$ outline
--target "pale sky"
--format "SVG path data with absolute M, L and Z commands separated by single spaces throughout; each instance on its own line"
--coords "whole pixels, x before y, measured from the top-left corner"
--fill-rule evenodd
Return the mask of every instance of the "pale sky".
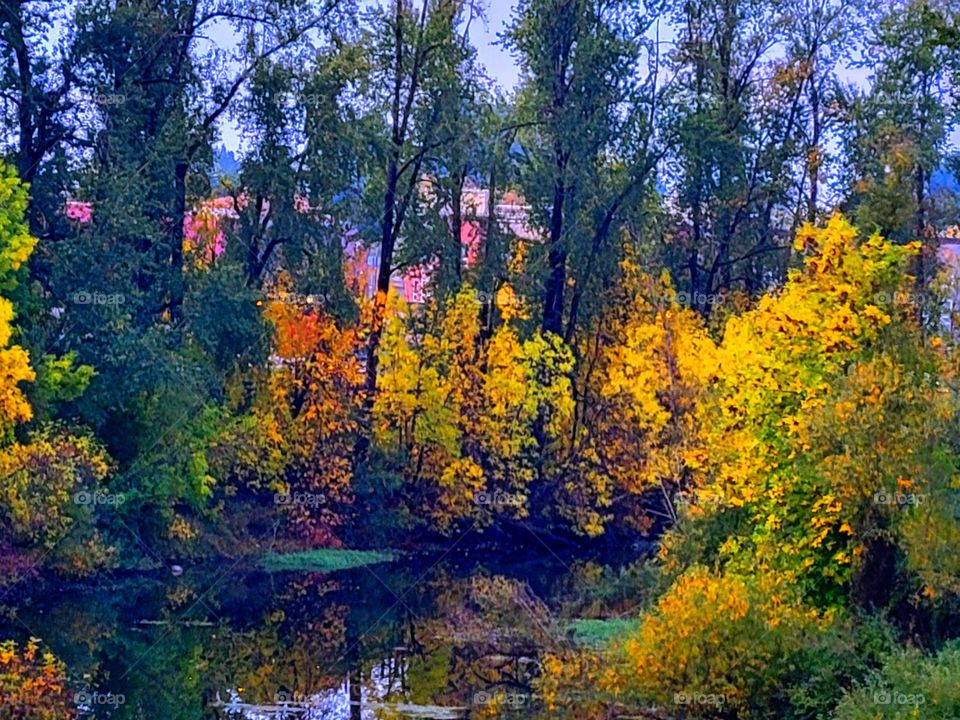
M 474 44 L 477 48 L 480 61 L 486 68 L 489 75 L 496 80 L 501 87 L 507 90 L 514 88 L 518 80 L 518 70 L 514 60 L 508 51 L 498 44 L 498 35 L 504 31 L 508 20 L 513 13 L 516 4 L 508 0 L 491 0 L 486 12 L 487 16 L 487 23 L 476 23 L 471 29 Z

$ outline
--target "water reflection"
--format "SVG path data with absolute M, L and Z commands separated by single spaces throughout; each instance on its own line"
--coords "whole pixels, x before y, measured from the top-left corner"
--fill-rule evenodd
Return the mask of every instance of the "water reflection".
M 219 568 L 187 570 L 181 577 L 130 579 L 103 587 L 48 588 L 3 609 L 2 636 L 22 640 L 32 635 L 43 639 L 67 665 L 71 679 L 82 692 L 76 701 L 83 714 L 94 718 L 188 720 L 283 718 L 362 720 L 397 718 L 445 719 L 493 716 L 487 702 L 495 691 L 528 698 L 540 651 L 567 643 L 550 608 L 571 578 L 566 564 L 554 558 L 538 558 L 526 565 L 503 568 L 445 562 L 431 567 L 427 558 L 330 574 L 300 573 L 271 574 Z M 519 707 L 518 717 L 530 716 Z

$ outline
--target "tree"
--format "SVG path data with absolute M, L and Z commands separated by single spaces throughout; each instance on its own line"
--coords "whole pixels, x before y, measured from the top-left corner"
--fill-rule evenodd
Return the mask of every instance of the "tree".
M 800 94 L 793 97 L 802 133 L 799 149 L 806 154 L 792 171 L 799 176 L 798 208 L 793 227 L 794 232 L 802 220 L 811 223 L 817 222 L 823 210 L 821 189 L 834 166 L 839 164 L 830 151 L 831 140 L 836 141 L 840 117 L 837 111 L 842 97 L 838 72 L 850 45 L 863 26 L 859 14 L 865 5 L 861 0 L 810 0 L 792 6 L 785 19 L 788 48 L 779 70 L 787 90 L 795 86 Z
M 762 0 L 719 2 L 682 2 L 671 5 L 681 39 L 670 57 L 670 70 L 676 79 L 672 84 L 669 122 L 677 142 L 668 157 L 666 180 L 668 197 L 673 209 L 667 242 L 678 246 L 683 256 L 683 271 L 688 280 L 692 303 L 697 310 L 707 315 L 716 296 L 735 288 L 757 293 L 783 279 L 788 258 L 790 233 L 798 227 L 797 217 L 809 214 L 809 202 L 803 208 L 793 173 L 809 166 L 810 152 L 819 152 L 819 110 L 807 119 L 804 101 L 808 88 L 814 88 L 814 99 L 822 89 L 813 68 L 824 65 L 823 38 L 832 31 L 836 10 L 804 19 L 811 27 L 800 27 L 781 3 Z M 784 59 L 772 53 L 780 42 L 788 45 L 788 54 Z M 804 139 L 806 124 L 814 124 L 814 137 Z
M 83 433 L 50 426 L 26 433 L 23 424 L 33 419 L 33 412 L 21 385 L 36 379 L 27 351 L 18 345 L 12 345 L 14 309 L 9 299 L 0 296 L 0 479 L 0 494 L 4 500 L 0 520 L 0 538 L 9 553 L 12 547 L 28 553 L 39 552 L 46 563 L 68 572 L 85 573 L 110 560 L 111 550 L 103 545 L 95 527 L 96 501 L 82 501 L 96 498 L 109 471 L 108 459 L 99 444 Z M 26 225 L 27 193 L 10 166 L 0 165 L 0 288 L 9 293 L 16 286 L 20 269 L 25 265 L 36 244 Z M 73 375 L 70 358 L 60 363 L 60 369 L 67 380 Z M 55 395 L 59 388 L 54 384 L 50 391 Z
M 248 97 L 236 111 L 246 134 L 253 138 L 251 150 L 244 158 L 238 180 L 224 185 L 238 219 L 227 228 L 227 255 L 244 265 L 249 286 L 269 294 L 278 291 L 278 275 L 283 274 L 286 292 L 322 297 L 325 311 L 353 320 L 357 307 L 344 282 L 344 240 L 356 233 L 353 224 L 359 207 L 362 137 L 358 108 L 348 102 L 349 87 L 363 78 L 365 65 L 351 23 L 344 23 L 331 29 L 330 37 L 309 59 L 302 54 L 263 63 L 251 79 Z
M 598 533 L 611 517 L 616 527 L 632 527 L 647 533 L 658 517 L 672 523 L 678 519 L 673 497 L 691 490 L 692 472 L 702 452 L 697 430 L 700 411 L 716 373 L 716 347 L 698 313 L 682 304 L 667 275 L 655 280 L 641 272 L 634 261 L 625 260 L 617 284 L 617 295 L 585 331 L 580 368 L 575 378 L 576 416 L 558 461 L 567 485 L 576 491 L 564 494 L 567 512 L 592 518 L 587 527 Z M 604 518 L 598 512 L 607 507 Z
M 269 61 L 302 50 L 336 18 L 337 3 L 294 8 L 285 4 L 185 2 L 114 4 L 86 0 L 72 8 L 71 72 L 77 91 L 104 99 L 76 130 L 68 190 L 74 199 L 67 208 L 59 207 L 57 227 L 31 267 L 40 292 L 24 327 L 24 343 L 38 354 L 76 355 L 80 362 L 98 366 L 90 388 L 69 410 L 91 424 L 123 467 L 118 483 L 128 495 L 122 512 L 137 517 L 147 536 L 169 537 L 170 528 L 183 526 L 182 514 L 205 512 L 214 479 L 199 460 L 212 433 L 227 379 L 240 368 L 265 361 L 266 334 L 255 301 L 232 259 L 203 269 L 185 255 L 187 215 L 209 195 L 213 145 L 218 125 Z M 232 32 L 238 40 L 232 56 L 206 47 L 206 34 L 215 27 Z M 79 204 L 86 212 L 70 213 Z
M 37 3 L 26 0 L 10 0 L 4 3 L 0 23 L 0 57 L 4 66 L 0 78 L 0 114 L 6 128 L 0 140 L 10 152 L 12 162 L 23 182 L 31 186 L 32 196 L 27 216 L 31 231 L 36 234 L 47 234 L 59 223 L 57 216 L 61 194 L 67 187 L 64 171 L 69 164 L 66 149 L 77 141 L 79 114 L 85 109 L 107 99 L 99 96 L 79 97 L 76 61 L 74 48 L 75 34 L 70 27 L 64 28 L 58 42 L 40 42 L 39 38 L 54 38 L 57 17 L 69 13 L 69 2 Z
M 850 100 L 850 122 L 846 142 L 852 188 L 850 203 L 856 210 L 858 223 L 868 229 L 875 229 L 900 242 L 920 238 L 925 248 L 919 281 L 926 284 L 933 275 L 936 234 L 931 226 L 930 179 L 947 155 L 948 139 L 958 120 L 957 83 L 960 76 L 960 38 L 955 15 L 947 6 L 925 0 L 913 0 L 876 8 L 872 30 L 866 40 L 864 66 L 871 71 L 871 86 L 867 92 Z
M 377 388 L 378 353 L 398 246 L 404 236 L 405 224 L 425 199 L 421 191 L 422 174 L 428 155 L 441 153 L 455 138 L 451 124 L 441 117 L 441 110 L 451 107 L 448 94 L 455 91 L 448 81 L 470 54 L 470 47 L 458 32 L 465 8 L 462 0 L 423 0 L 419 5 L 393 0 L 388 7 L 371 10 L 364 46 L 371 60 L 367 99 L 371 108 L 369 120 L 375 152 L 368 177 L 367 211 L 379 233 L 376 239 L 379 264 L 372 324 L 367 335 L 364 418 L 362 424 L 369 429 Z M 357 466 L 362 467 L 369 444 L 368 431 L 363 431 L 357 445 Z M 460 172 L 459 168 L 448 168 L 447 172 Z
M 503 323 L 487 340 L 481 340 L 480 305 L 474 291 L 466 287 L 457 296 L 432 306 L 420 317 L 410 318 L 402 303 L 393 296 L 381 347 L 380 389 L 374 409 L 375 450 L 387 468 L 401 477 L 401 494 L 414 517 L 427 512 L 439 529 L 447 532 L 466 519 L 481 524 L 527 517 L 540 504 L 530 499 L 539 472 L 539 442 L 558 439 L 569 422 L 572 400 L 568 375 L 572 368 L 572 356 L 557 337 L 538 334 L 523 342 L 512 322 Z
M 0 287 L 9 292 L 16 285 L 18 272 L 34 250 L 37 241 L 30 235 L 23 218 L 27 207 L 27 192 L 12 169 L 6 165 L 0 165 L 0 242 Z M 14 308 L 9 299 L 0 297 L 0 362 L 3 384 L 0 393 L 0 425 L 3 429 L 3 434 L 9 437 L 11 429 L 16 423 L 28 420 L 32 417 L 32 411 L 20 386 L 21 382 L 35 380 L 35 375 L 29 364 L 29 356 L 23 348 L 17 345 L 10 346 L 13 330 Z
M 657 50 L 643 39 L 654 18 L 631 0 L 609 3 L 575 0 L 528 0 L 519 4 L 517 15 L 505 38 L 521 65 L 523 81 L 517 100 L 518 123 L 525 128 L 519 136 L 523 154 L 521 186 L 526 200 L 533 205 L 535 222 L 545 230 L 545 260 L 541 330 L 572 339 L 584 298 L 610 254 L 609 237 L 616 230 L 625 207 L 644 196 L 659 155 L 653 126 L 657 109 Z M 650 65 L 648 72 L 638 80 L 638 65 L 645 59 Z M 565 293 L 571 281 L 575 287 L 568 307 Z

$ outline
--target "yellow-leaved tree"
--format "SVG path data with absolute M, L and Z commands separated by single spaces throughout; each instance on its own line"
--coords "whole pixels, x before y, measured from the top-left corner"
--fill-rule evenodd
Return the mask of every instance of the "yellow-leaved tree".
M 703 403 L 699 423 L 705 463 L 698 476 L 704 493 L 717 499 L 715 507 L 741 511 L 748 519 L 749 532 L 729 537 L 720 553 L 735 569 L 773 571 L 795 583 L 819 603 L 840 604 L 852 578 L 891 559 L 874 556 L 908 549 L 896 529 L 920 516 L 923 497 L 944 508 L 954 469 L 948 420 L 958 407 L 955 393 L 946 388 L 937 346 L 922 330 L 916 307 L 897 302 L 909 288 L 908 264 L 918 245 L 895 246 L 876 235 L 864 239 L 843 217 L 835 216 L 823 229 L 802 228 L 795 246 L 806 255 L 802 269 L 792 272 L 782 290 L 766 294 L 754 309 L 728 320 L 718 351 L 718 372 L 710 402 Z M 894 530 L 891 543 L 876 542 L 888 530 Z
M 567 480 L 565 509 L 589 535 L 601 532 L 608 517 L 600 512 L 609 507 L 608 514 L 618 514 L 618 522 L 648 530 L 652 512 L 676 521 L 675 495 L 688 489 L 693 469 L 702 466 L 702 450 L 697 428 L 699 407 L 716 372 L 717 350 L 700 315 L 682 304 L 667 275 L 655 279 L 643 273 L 631 259 L 621 263 L 622 279 L 620 296 L 580 339 L 581 356 L 576 381 L 578 387 L 576 413 L 562 465 Z
M 956 550 L 960 532 L 957 496 L 958 401 L 956 344 L 911 301 L 909 265 L 918 245 L 894 245 L 877 236 L 863 237 L 840 215 L 823 228 L 803 227 L 795 244 L 804 261 L 781 288 L 765 293 L 752 308 L 728 316 L 720 341 L 711 345 L 698 323 L 647 310 L 623 320 L 619 354 L 604 360 L 605 377 L 597 396 L 607 387 L 633 400 L 638 417 L 621 407 L 616 414 L 638 429 L 635 461 L 614 466 L 631 469 L 641 488 L 669 482 L 695 491 L 662 541 L 659 555 L 665 593 L 611 649 L 610 657 L 549 658 L 539 685 L 548 699 L 573 691 L 582 672 L 603 691 L 592 718 L 658 706 L 683 717 L 826 717 L 845 688 L 864 674 L 871 649 L 857 643 L 888 647 L 883 630 L 847 610 L 852 606 L 879 607 L 901 616 L 914 612 L 936 617 L 938 602 L 956 602 L 960 579 Z M 670 331 L 684 334 L 685 351 L 706 361 L 684 372 L 665 348 L 680 344 Z M 672 378 L 680 378 L 686 402 L 669 402 Z
M 401 490 L 411 510 L 428 515 L 439 529 L 448 530 L 460 519 L 488 524 L 495 516 L 522 518 L 528 514 L 528 491 L 535 476 L 541 445 L 558 436 L 573 411 L 569 377 L 573 358 L 559 339 L 537 333 L 523 341 L 513 324 L 510 306 L 503 315 L 506 319 L 487 340 L 481 336 L 480 305 L 476 292 L 469 288 L 442 304 L 433 304 L 414 314 L 397 298 L 391 295 L 381 346 L 380 372 L 374 413 L 375 447 L 383 462 L 401 476 Z M 500 293 L 501 302 L 509 303 L 509 293 Z
M 0 540 L 5 546 L 3 550 L 15 565 L 23 559 L 38 555 L 45 563 L 67 573 L 82 574 L 112 561 L 113 550 L 104 544 L 95 526 L 98 513 L 118 506 L 120 499 L 102 495 L 101 484 L 109 472 L 109 464 L 105 452 L 89 434 L 46 425 L 27 432 L 21 425 L 32 419 L 33 414 L 22 385 L 36 378 L 27 350 L 11 342 L 13 338 L 14 306 L 8 298 L 0 296 L 0 529 Z M 36 241 L 29 233 L 24 217 L 27 204 L 27 191 L 11 168 L 0 164 L 0 290 L 9 291 L 16 287 L 19 272 L 35 247 Z

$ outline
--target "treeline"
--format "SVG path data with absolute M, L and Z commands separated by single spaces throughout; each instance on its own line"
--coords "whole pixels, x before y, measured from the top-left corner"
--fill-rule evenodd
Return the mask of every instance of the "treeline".
M 877 236 L 864 237 L 838 216 L 822 230 L 802 229 L 796 242 L 807 258 L 778 292 L 767 294 L 751 309 L 728 320 L 719 344 L 699 324 L 682 327 L 676 318 L 653 324 L 676 351 L 695 346 L 697 363 L 677 357 L 672 393 L 686 401 L 664 417 L 682 431 L 662 452 L 689 483 L 677 507 L 677 521 L 663 536 L 640 617 L 600 651 L 565 650 L 546 657 L 538 684 L 547 705 L 543 717 L 762 718 L 866 720 L 919 717 L 946 720 L 960 712 L 957 605 L 960 576 L 960 494 L 958 490 L 956 344 L 925 333 L 915 302 L 889 302 L 894 297 L 906 298 L 907 266 L 920 250 L 919 242 L 897 247 Z M 630 364 L 638 372 L 652 367 L 646 358 Z
M 502 38 L 522 69 L 519 87 L 508 95 L 486 77 L 469 38 L 481 9 L 458 0 L 355 5 L 238 0 L 113 3 L 81 0 L 62 4 L 8 3 L 0 21 L 0 100 L 6 127 L 9 199 L 4 205 L 5 293 L 17 311 L 8 373 L 3 535 L 9 562 L 31 567 L 33 558 L 74 571 L 193 553 L 232 552 L 278 536 L 312 544 L 371 542 L 412 532 L 445 533 L 493 524 L 596 536 L 611 526 L 642 532 L 678 518 L 675 494 L 699 486 L 705 451 L 690 438 L 699 420 L 695 383 L 716 383 L 708 359 L 730 316 L 746 318 L 801 260 L 791 241 L 840 209 L 868 235 L 876 229 L 897 246 L 920 241 L 913 265 L 919 322 L 935 333 L 940 321 L 935 284 L 937 239 L 956 219 L 957 197 L 934 189 L 957 117 L 960 30 L 949 2 L 671 2 L 524 0 Z M 526 203 L 535 242 L 460 200 L 475 185 L 488 191 L 491 206 L 508 191 Z M 380 258 L 371 301 L 344 274 L 346 238 L 370 248 Z M 430 268 L 429 302 L 409 309 L 390 292 L 391 276 L 412 267 Z M 216 176 L 216 148 L 227 120 L 242 138 L 238 172 Z M 471 262 L 464 257 L 461 229 L 468 222 L 481 230 Z M 230 213 L 200 216 L 196 208 L 216 197 Z M 870 78 L 860 89 L 846 81 L 852 72 Z

